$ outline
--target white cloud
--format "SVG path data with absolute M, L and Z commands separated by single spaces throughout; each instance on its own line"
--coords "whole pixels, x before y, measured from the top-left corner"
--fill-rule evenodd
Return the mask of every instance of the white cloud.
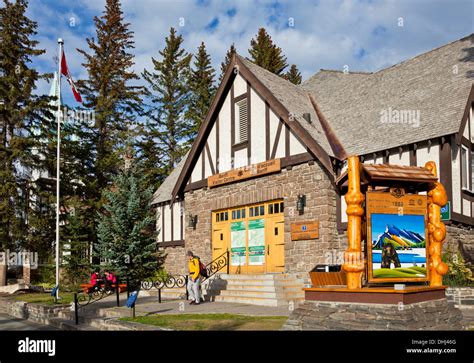
M 455 0 L 448 2 L 437 0 L 368 1 L 330 0 L 312 1 L 308 0 L 292 1 L 226 1 L 214 0 L 204 1 L 178 0 L 122 0 L 122 7 L 126 20 L 135 34 L 135 70 L 139 73 L 151 65 L 151 57 L 158 57 L 158 51 L 164 47 L 164 40 L 172 26 L 184 35 L 186 51 L 194 52 L 202 40 L 206 43 L 218 75 L 220 71 L 220 63 L 231 43 L 235 43 L 240 54 L 247 56 L 250 40 L 261 26 L 266 27 L 276 43 L 282 48 L 290 63 L 297 64 L 305 79 L 321 68 L 341 69 L 346 64 L 353 70 L 373 71 L 393 64 L 466 35 L 474 31 L 472 15 L 474 2 L 467 0 Z M 40 24 L 38 38 L 47 52 L 37 63 L 41 71 L 52 71 L 55 67 L 52 58 L 58 50 L 56 40 L 59 35 L 65 39 L 68 62 L 75 78 L 85 77 L 85 71 L 80 64 L 83 60 L 75 48 L 87 49 L 85 38 L 96 35 L 92 20 L 94 15 L 101 16 L 105 0 L 77 0 L 73 1 L 31 1 L 29 15 Z M 216 17 L 219 21 L 218 26 L 210 32 L 205 28 Z M 289 16 L 294 19 L 295 28 L 287 28 Z M 68 20 L 73 16 L 76 20 L 76 27 L 70 27 Z M 226 14 L 229 9 L 235 9 L 235 14 L 232 18 Z M 397 26 L 399 18 L 403 18 L 404 27 Z M 185 26 L 179 27 L 180 18 L 184 18 Z

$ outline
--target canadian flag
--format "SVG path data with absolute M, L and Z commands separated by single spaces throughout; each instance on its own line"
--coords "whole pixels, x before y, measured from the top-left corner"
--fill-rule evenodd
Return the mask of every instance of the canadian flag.
M 66 78 L 71 87 L 73 93 L 76 101 L 80 103 L 82 103 L 82 99 L 73 81 L 68 68 L 66 59 L 64 51 L 62 51 L 61 60 L 61 72 Z

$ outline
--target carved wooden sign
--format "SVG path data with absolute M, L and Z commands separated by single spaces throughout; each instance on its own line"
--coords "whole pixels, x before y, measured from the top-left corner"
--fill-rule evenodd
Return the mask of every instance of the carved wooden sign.
M 309 222 L 299 222 L 291 223 L 291 240 L 306 240 L 315 239 L 319 237 L 319 223 L 316 221 L 311 221 Z
M 280 159 L 274 159 L 268 161 L 243 167 L 225 172 L 213 175 L 208 178 L 208 187 L 210 188 L 242 180 L 275 172 L 280 171 L 281 169 Z

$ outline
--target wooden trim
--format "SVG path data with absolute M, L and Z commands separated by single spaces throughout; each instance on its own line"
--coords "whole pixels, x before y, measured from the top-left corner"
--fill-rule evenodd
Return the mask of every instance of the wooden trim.
M 265 142 L 266 148 L 265 146 L 266 152 L 266 160 L 270 160 L 270 112 L 270 108 L 268 102 L 265 101 Z
M 456 144 L 460 146 L 462 135 L 463 137 L 463 132 L 469 117 L 470 110 L 472 107 L 473 102 L 474 104 L 474 85 L 472 85 L 471 88 L 465 108 L 461 121 L 461 125 L 459 130 L 457 134 L 456 135 Z
M 410 166 L 417 166 L 417 158 L 415 144 L 411 144 L 409 150 L 409 156 Z
M 175 241 L 171 241 L 161 242 L 157 243 L 157 246 L 160 247 L 176 247 L 183 246 L 184 248 L 185 242 L 184 240 L 177 240 Z
M 202 162 L 201 163 L 202 179 L 204 179 L 206 177 L 205 172 L 205 152 L 204 148 L 201 152 L 201 158 Z
M 247 133 L 248 146 L 247 151 L 247 165 L 251 165 L 251 134 L 252 136 L 251 129 L 251 124 L 252 120 L 251 115 L 252 115 L 251 108 L 251 89 L 250 84 L 247 80 Z
M 183 202 L 180 202 L 181 206 L 180 204 L 180 240 L 183 240 L 184 242 L 184 217 Z
M 171 227 L 171 239 L 173 242 L 174 238 L 174 203 L 171 203 L 170 208 L 170 212 L 171 224 L 170 229 Z
M 248 90 L 247 88 L 247 92 L 233 98 L 233 103 L 236 103 L 248 97 Z
M 308 162 L 314 160 L 314 156 L 308 152 L 304 153 L 293 155 L 283 158 L 281 158 L 280 164 L 282 169 L 285 168 L 297 165 Z
M 382 155 L 383 157 L 383 164 L 389 164 L 390 151 L 389 150 L 385 150 Z
M 291 156 L 290 155 L 290 133 L 288 125 L 285 124 L 285 157 Z
M 219 169 L 220 159 L 219 161 L 220 153 L 220 140 L 219 131 L 220 133 L 219 126 L 220 122 L 219 121 L 219 117 L 217 116 L 215 124 L 216 126 L 216 163 L 215 167 L 216 169 L 216 173 L 219 173 Z
M 452 177 L 452 151 L 451 146 L 452 138 L 449 136 L 443 144 L 440 140 L 439 146 L 440 150 L 439 153 L 439 157 L 440 163 L 438 173 L 439 179 L 445 188 L 447 193 L 448 199 L 452 203 L 453 198 Z
M 201 189 L 205 187 L 207 187 L 207 179 L 202 179 L 202 180 L 186 185 L 184 191 L 187 192 L 192 190 Z
M 234 89 L 234 85 L 232 84 L 230 92 L 231 92 L 231 111 L 230 109 L 231 115 L 231 167 L 233 170 L 234 166 L 234 149 L 233 149 L 235 142 L 235 110 Z
M 162 230 L 161 228 L 162 236 L 162 241 L 165 241 L 165 207 L 166 206 L 162 205 Z
M 207 142 L 206 141 L 205 148 L 207 155 L 211 170 L 212 175 L 213 174 L 216 174 L 216 169 L 215 169 L 211 154 L 209 146 Z M 205 176 L 204 174 L 203 177 Z
M 274 159 L 276 155 L 276 153 L 278 146 L 282 128 L 283 127 L 283 123 L 281 119 L 279 119 L 279 122 L 275 137 L 273 144 L 272 150 L 271 154 L 270 159 Z
M 233 144 L 232 149 L 234 152 L 237 151 L 247 148 L 248 148 L 248 141 L 244 142 L 242 142 L 234 145 Z
M 471 202 L 474 202 L 474 192 L 473 192 L 469 190 L 463 189 L 461 194 L 463 198 Z M 471 217 L 472 215 L 472 206 L 471 208 Z
M 460 214 L 455 212 L 451 212 L 451 220 L 454 221 L 468 225 L 472 226 L 473 224 L 474 226 L 474 218 Z M 462 205 L 462 200 L 461 203 Z

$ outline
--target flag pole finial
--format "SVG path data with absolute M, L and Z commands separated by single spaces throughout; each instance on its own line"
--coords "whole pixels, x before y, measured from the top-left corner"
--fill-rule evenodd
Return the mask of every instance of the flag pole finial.
M 58 43 L 60 44 L 64 44 L 64 42 L 62 38 L 58 38 Z

